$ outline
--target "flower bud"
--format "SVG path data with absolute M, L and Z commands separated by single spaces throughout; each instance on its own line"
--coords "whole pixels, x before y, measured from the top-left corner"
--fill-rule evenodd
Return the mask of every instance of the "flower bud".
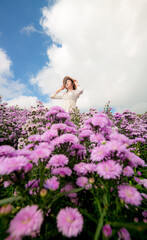
M 40 194 L 41 197 L 45 197 L 47 194 L 47 190 L 45 189 L 41 189 Z
M 10 213 L 12 209 L 12 205 L 10 204 L 6 204 L 8 205 L 3 205 L 0 209 L 0 215 L 4 215 Z
M 93 184 L 95 181 L 95 179 L 93 178 L 89 178 L 89 183 Z

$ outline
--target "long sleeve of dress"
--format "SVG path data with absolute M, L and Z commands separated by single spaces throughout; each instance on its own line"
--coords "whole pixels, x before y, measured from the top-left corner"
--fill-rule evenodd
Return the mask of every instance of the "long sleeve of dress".
M 63 98 L 63 94 L 55 93 L 51 95 L 51 98 L 54 99 L 62 99 Z
M 79 85 L 78 85 L 76 90 L 75 90 L 77 97 L 77 98 L 83 93 L 84 89 Z

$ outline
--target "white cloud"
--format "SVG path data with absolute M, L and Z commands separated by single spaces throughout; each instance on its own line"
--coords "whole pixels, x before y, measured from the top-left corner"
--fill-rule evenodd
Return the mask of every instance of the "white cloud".
M 38 30 L 34 27 L 34 23 L 33 25 L 32 23 L 28 25 L 23 27 L 20 31 L 20 33 L 25 34 L 27 34 L 29 37 L 31 33 L 36 32 L 42 34 L 42 32 Z
M 9 99 L 15 97 L 16 97 L 22 94 L 25 89 L 24 83 L 23 85 L 19 80 L 13 80 L 14 76 L 12 70 L 11 71 L 12 62 L 9 57 L 8 57 L 6 52 L 2 49 L 0 47 L 0 96 L 1 94 L 4 99 Z
M 37 97 L 27 96 L 19 96 L 19 97 L 11 99 L 12 100 L 7 101 L 9 107 L 10 106 L 15 106 L 17 105 L 22 108 L 30 108 L 32 106 L 36 107 L 37 106 L 37 102 L 36 101 L 38 100 Z
M 122 111 L 126 109 L 135 109 L 136 112 L 146 112 L 147 94 L 146 96 L 147 83 L 147 48 L 146 44 L 147 40 L 147 36 L 146 25 L 147 17 L 146 13 L 147 9 L 147 0 L 140 1 L 136 0 L 107 0 L 103 1 L 99 0 L 58 0 L 52 8 L 45 7 L 42 11 L 42 18 L 40 22 L 44 30 L 52 39 L 54 43 L 51 47 L 47 49 L 47 53 L 49 61 L 34 78 L 31 79 L 32 84 L 38 84 L 44 94 L 50 94 L 61 86 L 63 77 L 68 75 L 78 80 L 85 90 L 84 94 L 80 98 L 77 104 L 83 112 L 91 107 L 99 109 L 104 107 L 105 103 L 110 99 L 112 108 L 113 107 L 118 111 Z M 57 44 L 62 44 L 59 48 Z M 57 104 L 56 99 L 53 104 Z

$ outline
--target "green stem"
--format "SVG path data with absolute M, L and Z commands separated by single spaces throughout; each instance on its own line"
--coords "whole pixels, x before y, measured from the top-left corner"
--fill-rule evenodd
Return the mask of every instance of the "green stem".
M 100 233 L 103 225 L 103 221 L 105 214 L 106 216 L 106 212 L 105 207 L 101 215 L 97 225 L 96 231 L 94 236 L 94 240 L 98 240 L 99 238 Z

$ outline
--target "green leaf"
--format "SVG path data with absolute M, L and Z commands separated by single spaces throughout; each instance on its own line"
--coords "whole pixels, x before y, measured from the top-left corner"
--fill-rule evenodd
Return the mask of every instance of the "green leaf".
M 0 200 L 0 206 L 6 204 L 11 203 L 15 201 L 22 200 L 22 197 L 20 196 L 17 196 L 13 197 L 7 198 Z

